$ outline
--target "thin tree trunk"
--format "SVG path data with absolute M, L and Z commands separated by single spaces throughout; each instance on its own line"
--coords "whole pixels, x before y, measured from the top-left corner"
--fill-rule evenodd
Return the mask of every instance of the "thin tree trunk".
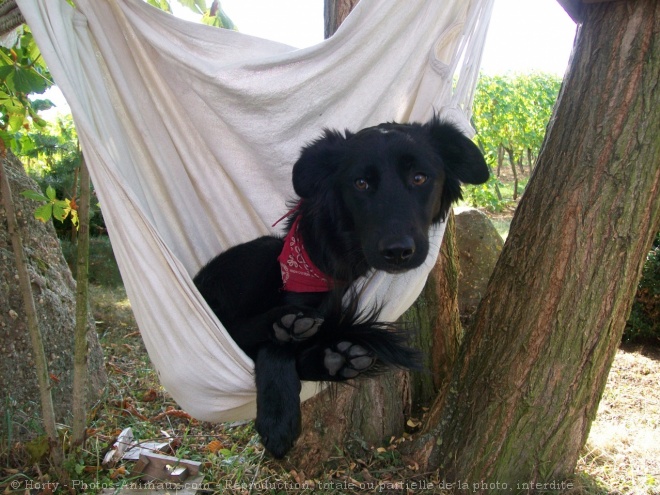
M 529 483 L 564 479 L 572 473 L 596 412 L 626 321 L 649 246 L 660 225 L 660 33 L 660 4 L 653 0 L 584 4 L 584 23 L 577 38 L 572 63 L 534 173 L 514 219 L 507 242 L 463 346 L 447 400 L 438 406 L 437 421 L 427 426 L 427 433 L 436 441 L 421 444 L 417 457 L 424 468 L 439 467 L 446 480 L 499 483 L 502 492 L 529 490 Z
M 74 171 L 74 175 L 72 187 L 71 197 L 76 199 L 78 188 L 78 180 L 80 171 L 80 167 L 77 167 Z M 77 242 L 78 231 L 72 222 L 71 233 L 71 241 L 74 246 Z
M 80 176 L 80 190 L 78 215 L 79 225 L 77 253 L 76 310 L 76 325 L 74 335 L 74 368 L 72 398 L 73 419 L 72 436 L 72 444 L 81 445 L 85 439 L 87 413 L 86 400 L 86 392 L 88 368 L 88 344 L 87 340 L 88 324 L 88 276 L 89 240 L 90 178 L 84 157 L 81 153 Z
M 518 182 L 519 184 L 518 175 L 516 170 L 515 159 L 513 149 L 509 148 L 505 148 L 509 156 L 509 160 L 512 172 L 514 179 L 513 199 L 515 202 L 518 198 Z
M 49 442 L 51 459 L 57 471 L 62 471 L 63 465 L 63 454 L 57 431 L 53 401 L 51 393 L 48 369 L 43 340 L 39 326 L 37 316 L 26 259 L 15 213 L 10 185 L 4 166 L 5 156 L 5 151 L 4 149 L 0 158 L 0 186 L 2 193 L 2 204 L 5 209 L 9 232 L 15 257 L 19 285 L 22 293 L 35 364 L 35 369 L 39 386 L 43 425 Z
M 496 174 L 499 178 L 501 174 L 501 170 L 504 158 L 504 149 L 502 145 L 499 145 L 498 148 L 497 170 Z
M 494 186 L 497 197 L 500 203 L 501 202 L 503 201 L 503 197 L 501 191 L 499 187 L 499 183 L 496 181 L 495 183 L 494 181 Z
M 521 175 L 525 175 L 525 171 L 523 161 L 523 154 L 522 150 L 518 158 L 517 162 Z
M 425 360 L 422 372 L 412 372 L 410 378 L 410 386 L 412 397 L 412 404 L 416 412 L 432 403 L 438 395 L 444 396 L 449 383 L 453 366 L 457 357 L 463 332 L 458 309 L 458 287 L 459 263 L 456 244 L 455 215 L 450 212 L 444 237 L 437 264 L 431 272 L 422 293 L 415 303 L 401 319 L 405 322 L 409 322 L 412 328 L 416 329 L 417 347 L 422 350 Z

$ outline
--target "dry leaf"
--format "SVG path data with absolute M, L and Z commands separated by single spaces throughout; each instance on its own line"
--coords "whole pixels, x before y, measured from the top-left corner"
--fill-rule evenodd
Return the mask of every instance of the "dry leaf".
M 223 443 L 218 440 L 212 440 L 206 447 L 206 449 L 210 452 L 214 454 L 218 452 L 219 450 L 224 448 L 224 447 Z

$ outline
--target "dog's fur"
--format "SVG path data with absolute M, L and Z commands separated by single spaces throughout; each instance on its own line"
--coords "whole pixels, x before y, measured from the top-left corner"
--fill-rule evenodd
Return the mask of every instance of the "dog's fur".
M 377 320 L 377 310 L 370 315 L 357 315 L 355 301 L 342 309 L 342 297 L 352 282 L 372 269 L 400 273 L 420 266 L 427 257 L 429 246 L 428 232 L 431 225 L 445 218 L 452 202 L 461 197 L 460 183 L 480 184 L 488 179 L 488 168 L 478 148 L 453 126 L 435 118 L 426 124 L 383 124 L 354 133 L 330 131 L 303 149 L 293 168 L 293 187 L 300 201 L 288 220 L 289 226 L 299 217 L 298 232 L 313 263 L 336 282 L 329 292 L 301 293 L 283 291 L 280 265 L 277 259 L 284 245 L 282 238 L 265 236 L 229 249 L 214 259 L 197 274 L 194 280 L 201 293 L 236 342 L 255 362 L 257 397 L 257 429 L 266 448 L 276 457 L 284 456 L 299 435 L 300 423 L 299 393 L 301 380 L 342 381 L 383 365 L 411 367 L 416 365 L 416 353 L 405 347 L 402 333 Z

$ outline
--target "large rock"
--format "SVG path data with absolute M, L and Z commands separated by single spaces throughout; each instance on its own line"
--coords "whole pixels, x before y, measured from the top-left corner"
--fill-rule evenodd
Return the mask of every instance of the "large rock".
M 65 261 L 52 224 L 44 224 L 34 218 L 33 213 L 38 204 L 21 196 L 21 192 L 29 189 L 38 190 L 36 183 L 27 176 L 20 161 L 8 151 L 4 166 L 9 180 L 32 285 L 33 293 L 50 373 L 53 399 L 57 421 L 71 425 L 71 411 L 73 367 L 73 336 L 75 325 L 75 282 Z M 0 424 L 0 436 L 16 439 L 25 438 L 40 430 L 41 416 L 38 387 L 31 344 L 22 297 L 20 293 L 14 254 L 8 232 L 5 209 L 0 201 L 0 399 L 3 418 Z M 99 397 L 106 381 L 102 352 L 92 318 L 88 324 L 88 404 Z M 11 432 L 7 431 L 7 424 L 11 425 Z
M 480 302 L 503 246 L 502 238 L 486 215 L 477 209 L 469 207 L 459 207 L 454 209 L 456 224 L 456 242 L 459 255 L 460 272 L 458 294 L 459 310 L 461 315 L 472 314 Z

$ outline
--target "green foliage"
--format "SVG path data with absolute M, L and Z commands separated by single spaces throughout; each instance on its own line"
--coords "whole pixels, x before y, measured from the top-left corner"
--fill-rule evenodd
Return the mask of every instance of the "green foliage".
M 179 4 L 197 14 L 202 15 L 201 22 L 204 24 L 225 29 L 236 30 L 236 26 L 221 8 L 219 0 L 213 0 L 212 4 L 210 8 L 206 8 L 207 0 L 176 0 Z M 146 0 L 149 4 L 166 12 L 173 13 L 171 0 Z
M 206 0 L 177 0 L 181 5 L 195 12 L 202 13 L 206 10 Z
M 147 3 L 166 12 L 172 13 L 171 5 L 170 4 L 169 0 L 146 0 Z
M 38 111 L 53 107 L 52 101 L 28 98 L 30 94 L 41 94 L 52 85 L 51 76 L 29 29 L 25 26 L 14 47 L 0 47 L 0 138 L 13 151 L 25 144 L 23 131 L 33 128 L 40 129 L 46 126 L 46 122 L 38 115 Z
M 80 151 L 78 147 L 78 140 L 73 118 L 69 115 L 58 117 L 55 122 L 49 122 L 37 132 L 25 134 L 20 146 L 14 153 L 24 161 L 27 172 L 44 187 L 51 185 L 66 195 L 74 196 L 76 192 L 67 190 L 65 184 L 71 184 L 73 175 L 80 163 Z
M 652 249 L 648 254 L 631 312 L 623 337 L 623 342 L 643 342 L 648 341 L 660 343 L 660 232 L 655 239 Z
M 560 86 L 561 81 L 557 76 L 541 73 L 505 75 L 493 76 L 482 74 L 477 85 L 473 109 L 473 124 L 477 132 L 476 141 L 482 150 L 491 169 L 497 176 L 482 186 L 466 187 L 466 201 L 473 206 L 481 206 L 493 211 L 501 211 L 513 203 L 518 194 L 518 188 L 525 180 L 514 177 L 514 189 L 509 195 L 499 176 L 499 171 L 505 158 L 509 161 L 511 167 L 530 161 L 528 168 L 538 155 Z
M 474 101 L 473 120 L 478 133 L 477 140 L 486 152 L 497 156 L 499 146 L 507 150 L 512 150 L 516 158 L 522 156 L 528 149 L 532 150 L 533 157 L 537 156 L 560 88 L 561 81 L 557 76 L 541 73 L 490 76 L 482 74 L 478 82 Z
M 496 176 L 492 175 L 486 183 L 479 185 L 465 187 L 463 193 L 464 201 L 469 205 L 475 207 L 482 207 L 493 212 L 501 212 L 509 205 L 510 201 L 502 197 L 501 190 L 504 185 Z
M 78 215 L 71 200 L 67 199 L 61 200 L 57 199 L 56 192 L 54 188 L 48 185 L 45 196 L 33 190 L 24 191 L 20 194 L 29 199 L 45 203 L 35 210 L 34 214 L 35 218 L 45 223 L 53 218 L 62 222 L 69 216 L 73 224 L 77 227 L 78 223 Z
M 58 117 L 55 122 L 50 122 L 39 132 L 25 133 L 16 152 L 23 162 L 28 173 L 39 185 L 44 194 L 40 194 L 28 191 L 22 194 L 26 197 L 44 203 L 35 210 L 35 217 L 43 222 L 53 220 L 60 236 L 78 227 L 77 208 L 74 199 L 67 198 L 77 198 L 77 179 L 81 158 L 81 153 L 77 143 L 77 135 L 71 115 Z M 98 223 L 101 219 L 99 215 L 93 215 L 94 220 Z

